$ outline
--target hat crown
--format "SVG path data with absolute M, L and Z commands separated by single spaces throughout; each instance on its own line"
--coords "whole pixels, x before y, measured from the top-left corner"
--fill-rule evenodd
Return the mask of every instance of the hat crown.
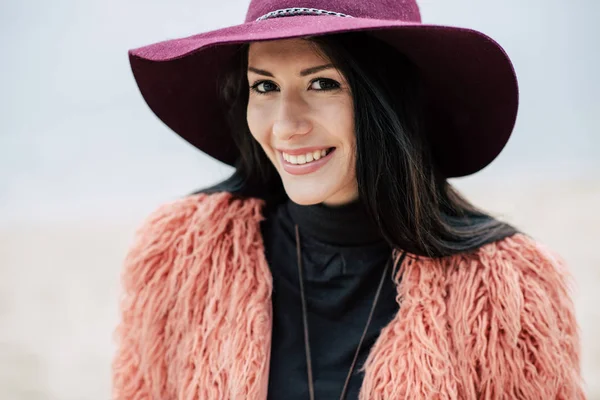
M 371 0 L 367 1 L 363 0 L 252 0 L 247 11 L 245 22 L 251 22 L 271 12 L 284 9 L 298 8 L 315 9 L 344 14 L 356 18 L 363 18 L 389 20 L 399 20 L 413 22 L 421 22 L 421 18 L 418 6 L 415 0 Z

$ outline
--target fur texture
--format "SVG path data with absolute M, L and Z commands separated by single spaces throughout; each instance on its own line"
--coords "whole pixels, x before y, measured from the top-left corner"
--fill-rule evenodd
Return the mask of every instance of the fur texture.
M 272 315 L 271 310 L 272 279 L 266 262 L 260 228 L 262 201 L 257 199 L 239 200 L 227 193 L 195 195 L 164 205 L 152 214 L 139 229 L 124 264 L 121 321 L 115 333 L 119 346 L 113 362 L 113 398 L 118 399 L 200 399 L 213 400 L 236 399 L 265 399 L 267 394 Z M 569 288 L 570 278 L 561 261 L 527 236 L 518 235 L 486 246 L 473 253 L 437 259 L 408 256 L 397 272 L 399 312 L 385 328 L 371 350 L 363 370 L 365 374 L 359 400 L 384 399 L 585 399 L 580 374 L 579 335 Z

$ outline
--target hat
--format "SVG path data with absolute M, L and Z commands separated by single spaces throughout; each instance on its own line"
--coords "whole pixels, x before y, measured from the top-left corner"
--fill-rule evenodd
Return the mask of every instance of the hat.
M 483 33 L 465 28 L 422 24 L 416 0 L 251 0 L 244 23 L 183 38 L 169 40 L 130 50 L 129 57 L 133 74 L 143 97 L 153 112 L 171 129 L 194 146 L 216 159 L 233 166 L 238 158 L 239 152 L 231 136 L 224 112 L 218 100 L 217 76 L 231 58 L 240 43 L 361 31 L 366 31 L 391 45 L 411 60 L 418 67 L 431 107 L 427 118 L 433 121 L 430 138 L 436 164 L 447 178 L 465 176 L 478 171 L 493 161 L 505 146 L 513 130 L 518 106 L 518 84 L 511 61 L 500 45 Z

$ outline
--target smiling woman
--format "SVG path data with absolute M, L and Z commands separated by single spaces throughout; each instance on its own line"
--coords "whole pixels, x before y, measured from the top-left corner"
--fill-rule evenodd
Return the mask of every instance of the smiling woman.
M 489 216 L 472 205 L 450 186 L 434 155 L 435 127 L 427 117 L 427 113 L 435 114 L 427 108 L 425 90 L 420 71 L 410 60 L 387 43 L 362 32 L 316 37 L 249 43 L 238 46 L 230 63 L 232 69 L 221 76 L 221 99 L 227 114 L 232 136 L 241 152 L 236 171 L 230 179 L 202 192 L 209 193 L 224 191 L 242 196 L 255 196 L 265 199 L 267 210 L 288 199 L 297 204 L 335 207 L 353 202 L 361 202 L 370 218 L 379 223 L 382 236 L 399 248 L 421 255 L 440 256 L 471 250 L 516 233 L 514 228 Z M 320 152 L 317 161 L 305 161 L 315 151 Z
M 291 7 L 286 0 L 253 0 L 243 25 L 132 50 L 130 59 L 139 87 L 152 110 L 176 132 L 203 151 L 236 167 L 230 179 L 158 208 L 142 226 L 125 262 L 122 321 L 118 329 L 120 345 L 113 364 L 115 398 L 286 399 L 477 399 L 582 399 L 578 331 L 569 290 L 569 273 L 560 258 L 523 233 L 472 205 L 448 183 L 448 178 L 473 174 L 493 161 L 511 136 L 517 109 L 517 84 L 511 62 L 498 44 L 481 33 L 464 29 L 423 25 L 415 1 L 302 1 L 303 7 Z
M 247 120 L 249 129 L 281 177 L 286 193 L 297 204 L 316 204 L 339 205 L 358 199 L 358 189 L 355 175 L 356 145 L 352 94 L 348 83 L 344 77 L 318 50 L 318 46 L 313 42 L 301 39 L 288 40 L 250 44 L 248 55 L 248 79 L 251 89 L 247 109 Z

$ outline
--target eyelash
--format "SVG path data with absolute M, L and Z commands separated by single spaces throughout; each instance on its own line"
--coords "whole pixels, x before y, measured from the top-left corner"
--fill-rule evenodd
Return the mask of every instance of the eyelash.
M 325 81 L 331 83 L 333 83 L 335 87 L 330 88 L 326 89 L 319 89 L 315 91 L 330 91 L 335 90 L 340 88 L 340 84 L 336 81 L 332 79 L 328 78 L 316 78 L 310 82 L 311 87 L 313 83 L 319 81 Z M 266 95 L 273 91 L 260 92 L 257 88 L 261 83 L 270 83 L 277 86 L 275 83 L 269 80 L 261 80 L 256 82 L 250 86 L 250 90 L 260 95 Z

